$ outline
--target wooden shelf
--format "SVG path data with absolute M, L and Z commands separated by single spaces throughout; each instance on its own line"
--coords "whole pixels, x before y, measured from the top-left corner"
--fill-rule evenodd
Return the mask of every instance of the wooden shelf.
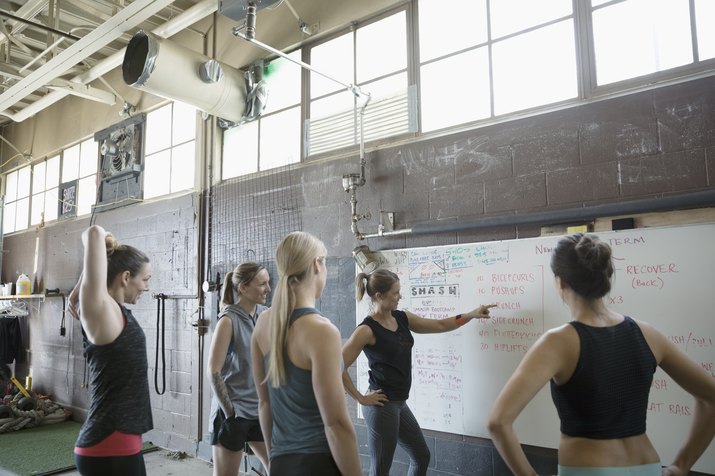
M 34 294 L 30 295 L 18 295 L 0 296 L 0 300 L 11 300 L 32 299 L 37 299 L 44 300 L 46 296 L 45 294 Z

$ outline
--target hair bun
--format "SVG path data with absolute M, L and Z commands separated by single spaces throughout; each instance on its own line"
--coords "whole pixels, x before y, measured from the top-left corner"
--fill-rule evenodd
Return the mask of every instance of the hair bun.
M 584 234 L 578 240 L 574 247 L 579 263 L 585 267 L 593 271 L 605 271 L 609 266 L 611 258 L 611 250 L 609 246 L 594 236 Z
M 105 236 L 105 241 L 106 251 L 107 257 L 112 256 L 113 253 L 120 248 L 120 245 L 116 239 L 109 233 Z

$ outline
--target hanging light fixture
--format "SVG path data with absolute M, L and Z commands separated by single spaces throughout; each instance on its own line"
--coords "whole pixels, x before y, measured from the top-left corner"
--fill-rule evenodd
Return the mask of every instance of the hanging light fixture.
M 357 265 L 361 271 L 368 274 L 373 272 L 378 268 L 379 264 L 375 256 L 372 252 L 367 245 L 360 245 L 352 250 L 352 255 Z

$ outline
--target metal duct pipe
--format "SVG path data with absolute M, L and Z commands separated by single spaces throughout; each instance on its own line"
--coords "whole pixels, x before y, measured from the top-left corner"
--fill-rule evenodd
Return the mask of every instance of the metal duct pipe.
M 147 32 L 139 31 L 132 38 L 127 46 L 122 67 L 124 81 L 128 85 L 164 98 L 181 101 L 208 113 L 230 121 L 239 121 L 245 112 L 246 102 L 245 82 L 242 72 L 235 68 L 215 61 L 202 54 Z M 201 66 L 211 61 L 219 66 L 223 74 L 214 82 L 207 82 L 202 79 L 199 73 Z

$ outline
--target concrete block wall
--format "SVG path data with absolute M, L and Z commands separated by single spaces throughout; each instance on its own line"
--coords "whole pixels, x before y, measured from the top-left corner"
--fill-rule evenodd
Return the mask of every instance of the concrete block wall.
M 148 376 L 155 429 L 146 438 L 160 446 L 195 454 L 197 437 L 196 396 L 198 337 L 190 322 L 196 320 L 197 299 L 167 300 L 165 304 L 164 336 L 165 376 L 162 377 L 161 340 L 159 346 L 157 381 L 160 390 L 164 387 L 165 393 L 159 396 L 155 389 L 154 370 L 156 366 L 157 330 L 157 303 L 151 293 L 197 295 L 197 247 L 198 225 L 196 221 L 195 196 L 185 195 L 168 201 L 142 204 L 109 211 L 96 215 L 95 222 L 114 234 L 119 241 L 139 248 L 149 256 L 153 270 L 149 292 L 142 295 L 136 305 L 129 306 L 146 333 L 147 348 L 136 350 L 146 352 L 149 364 Z M 83 420 L 89 403 L 87 390 L 82 387 L 85 376 L 81 329 L 78 321 L 66 314 L 66 336 L 60 336 L 59 328 L 62 315 L 62 298 L 47 298 L 44 302 L 30 301 L 37 309 L 26 318 L 26 348 L 31 350 L 29 361 L 16 367 L 16 375 L 25 376 L 32 364 L 33 390 L 46 394 L 75 413 L 74 419 Z M 5 237 L 2 281 L 14 281 L 21 271 L 32 275 L 36 240 L 39 239 L 37 281 L 43 283 L 41 287 L 58 288 L 68 294 L 78 279 L 82 265 L 81 233 L 89 225 L 89 218 L 54 223 L 42 228 Z

